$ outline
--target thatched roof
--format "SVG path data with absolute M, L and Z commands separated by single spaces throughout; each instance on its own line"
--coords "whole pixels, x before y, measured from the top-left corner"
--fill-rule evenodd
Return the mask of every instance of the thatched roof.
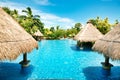
M 101 32 L 94 26 L 89 22 L 84 26 L 84 28 L 73 38 L 76 40 L 82 42 L 94 42 L 99 39 L 103 36 Z
M 38 29 L 37 32 L 34 33 L 33 36 L 43 36 L 43 35 Z
M 95 42 L 94 46 L 93 47 L 94 50 L 97 51 L 98 51 L 110 57 L 114 60 L 117 59 L 117 60 L 120 59 L 120 24 L 119 24 L 115 27 L 113 28 L 115 29 L 113 29 L 107 33 L 104 37 Z
M 33 39 L 31 35 L 26 32 L 16 21 L 1 8 L 0 9 L 0 60 L 5 60 L 9 59 L 10 60 L 16 59 L 21 53 L 24 53 L 29 52 L 35 48 L 39 46 L 38 45 L 36 41 L 36 40 Z

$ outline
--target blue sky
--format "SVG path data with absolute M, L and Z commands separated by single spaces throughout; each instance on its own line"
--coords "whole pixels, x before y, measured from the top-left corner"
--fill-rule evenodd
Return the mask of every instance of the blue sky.
M 75 23 L 79 22 L 85 25 L 88 20 L 92 18 L 96 18 L 98 16 L 103 19 L 107 17 L 109 18 L 110 23 L 114 23 L 114 22 L 117 18 L 120 22 L 120 0 L 0 0 L 0 6 L 4 6 L 9 7 L 12 9 L 16 9 L 19 10 L 19 13 L 22 14 L 21 10 L 25 9 L 27 7 L 31 7 L 33 11 L 33 14 L 37 14 L 41 16 L 41 20 L 45 25 L 45 27 L 48 27 L 60 25 L 62 29 L 63 28 L 65 29 L 68 28 L 73 27 Z

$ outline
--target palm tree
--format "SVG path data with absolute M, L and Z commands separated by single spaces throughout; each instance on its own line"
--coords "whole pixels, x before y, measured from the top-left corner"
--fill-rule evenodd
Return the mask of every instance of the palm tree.
M 27 14 L 27 17 L 32 18 L 33 16 L 32 11 L 30 7 L 27 7 L 26 10 L 23 10 L 21 11 Z
M 32 11 L 30 7 L 27 7 L 26 10 L 23 10 L 21 11 L 27 14 L 26 16 L 27 17 L 23 16 L 24 20 L 25 23 L 25 21 L 30 22 L 28 23 L 32 25 L 27 26 L 31 29 L 26 29 L 30 31 L 29 33 L 32 34 L 37 31 L 38 28 L 41 32 L 44 32 L 44 25 L 40 20 L 40 16 L 38 15 L 34 15 L 33 16 Z M 26 24 L 28 24 L 27 22 Z M 37 28 L 37 29 L 36 30 L 36 28 Z
M 18 21 L 19 21 L 19 17 L 18 12 L 15 8 L 12 12 L 11 10 L 11 13 L 12 17 Z

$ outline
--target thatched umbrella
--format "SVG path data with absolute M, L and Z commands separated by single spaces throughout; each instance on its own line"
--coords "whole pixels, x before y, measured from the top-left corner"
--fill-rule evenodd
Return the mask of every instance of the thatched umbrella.
M 113 29 L 107 33 L 104 37 L 95 42 L 94 46 L 93 47 L 94 50 L 99 52 L 103 54 L 108 57 L 109 57 L 114 60 L 120 60 L 120 23 L 115 27 L 113 28 L 115 29 Z M 107 64 L 109 61 L 108 59 L 108 61 Z
M 44 35 L 38 30 L 36 30 L 38 31 L 34 33 L 33 36 L 39 36 L 40 37 Z
M 12 60 L 16 59 L 22 52 L 24 54 L 24 58 L 23 62 L 27 62 L 27 54 L 25 53 L 29 52 L 35 48 L 39 47 L 38 46 L 37 42 L 35 42 L 37 41 L 33 39 L 31 35 L 26 32 L 16 21 L 1 8 L 0 9 L 0 60 Z
M 101 32 L 94 26 L 93 27 L 92 23 L 88 22 L 87 23 L 84 27 L 74 38 L 76 40 L 82 42 L 94 42 L 99 39 L 103 36 Z
M 36 40 L 42 40 L 40 39 L 44 36 L 43 35 L 38 29 L 37 32 L 34 33 L 33 36 Z
M 92 45 L 93 45 L 92 42 L 94 42 L 102 37 L 104 35 L 94 26 L 93 26 L 91 22 L 87 22 L 87 23 L 84 27 L 74 38 L 76 41 L 77 39 L 77 45 L 80 46 L 80 49 L 83 49 L 83 46 L 91 49 Z

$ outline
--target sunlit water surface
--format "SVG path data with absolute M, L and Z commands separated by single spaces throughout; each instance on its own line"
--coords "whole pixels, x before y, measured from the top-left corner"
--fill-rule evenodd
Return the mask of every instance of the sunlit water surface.
M 104 59 L 103 55 L 99 54 L 96 52 L 89 50 L 80 50 L 80 49 L 76 47 L 76 41 L 69 39 L 65 40 L 44 40 L 40 42 L 39 43 L 39 48 L 38 50 L 34 49 L 29 55 L 28 53 L 28 59 L 31 60 L 30 65 L 29 67 L 25 68 L 21 68 L 20 64 L 18 64 L 22 59 L 22 55 L 21 55 L 14 61 L 9 61 L 1 62 L 0 65 L 0 80 L 31 80 L 47 79 L 64 80 L 103 80 L 120 80 L 120 63 L 115 61 L 111 61 L 111 63 L 115 66 L 110 70 L 112 71 L 102 69 L 102 67 L 100 63 L 104 61 Z

